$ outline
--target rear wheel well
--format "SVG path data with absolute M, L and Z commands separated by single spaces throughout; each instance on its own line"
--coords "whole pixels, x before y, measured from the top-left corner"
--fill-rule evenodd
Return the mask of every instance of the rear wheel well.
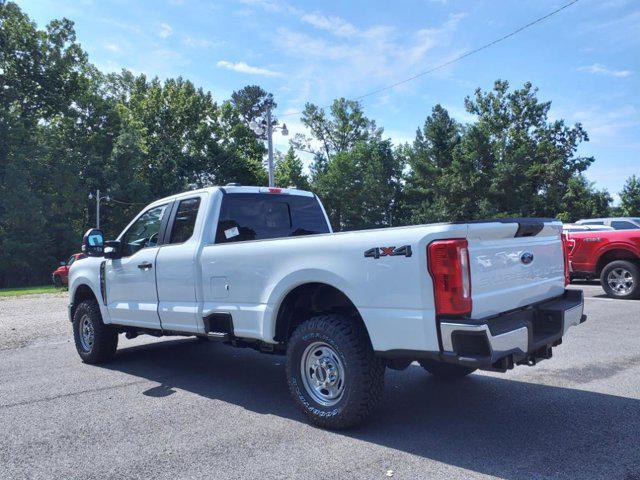
M 629 250 L 623 249 L 613 249 L 603 254 L 598 260 L 596 266 L 596 270 L 595 274 L 599 277 L 601 273 L 605 266 L 613 261 L 619 260 L 623 260 L 630 261 L 640 266 L 640 259 L 634 253 Z
M 75 310 L 79 304 L 86 300 L 94 300 L 97 304 L 97 300 L 91 288 L 87 284 L 83 284 L 78 286 L 74 293 L 72 310 L 71 313 L 71 317 L 72 319 L 75 312 Z
M 327 314 L 340 314 L 362 324 L 366 332 L 366 327 L 356 307 L 346 295 L 335 287 L 321 283 L 307 283 L 299 286 L 290 291 L 281 303 L 277 313 L 274 340 L 280 342 L 287 342 L 296 327 L 305 321 L 315 316 Z

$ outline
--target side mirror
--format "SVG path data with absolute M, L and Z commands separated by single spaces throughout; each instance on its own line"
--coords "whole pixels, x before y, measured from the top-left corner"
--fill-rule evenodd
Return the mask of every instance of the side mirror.
M 104 249 L 104 257 L 110 259 L 116 259 L 121 258 L 122 254 L 121 253 L 121 242 L 116 240 L 112 241 L 106 241 Z
M 90 229 L 83 235 L 83 241 L 82 250 L 86 255 L 91 256 L 102 256 L 104 249 L 104 239 L 103 232 L 98 229 Z

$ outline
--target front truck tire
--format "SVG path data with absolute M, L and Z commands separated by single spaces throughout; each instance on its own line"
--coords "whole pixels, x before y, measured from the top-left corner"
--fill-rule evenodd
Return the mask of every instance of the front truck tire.
M 464 377 L 472 373 L 477 369 L 474 368 L 461 366 L 461 365 L 450 364 L 429 359 L 424 359 L 419 361 L 420 365 L 428 372 L 439 380 L 452 380 Z
M 85 300 L 76 307 L 73 318 L 73 328 L 75 344 L 78 353 L 84 362 L 90 364 L 97 364 L 105 362 L 111 359 L 115 354 L 118 342 L 118 333 L 112 326 L 103 324 L 102 318 L 98 304 L 93 300 Z
M 381 360 L 376 357 L 365 329 L 360 323 L 340 315 L 331 314 L 314 317 L 299 325 L 289 340 L 287 351 L 286 373 L 290 391 L 296 404 L 311 421 L 321 427 L 331 429 L 344 429 L 358 424 L 371 414 L 381 399 L 384 386 L 384 366 Z
M 604 268 L 601 273 L 601 285 L 606 294 L 610 297 L 618 299 L 635 299 L 640 298 L 640 269 L 636 264 L 629 261 L 621 260 L 609 262 Z

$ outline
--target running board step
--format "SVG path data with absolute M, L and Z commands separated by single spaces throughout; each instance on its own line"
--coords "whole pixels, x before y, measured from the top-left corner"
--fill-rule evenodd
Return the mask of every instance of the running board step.
M 207 332 L 207 338 L 211 340 L 218 341 L 226 341 L 230 339 L 230 334 L 223 332 Z

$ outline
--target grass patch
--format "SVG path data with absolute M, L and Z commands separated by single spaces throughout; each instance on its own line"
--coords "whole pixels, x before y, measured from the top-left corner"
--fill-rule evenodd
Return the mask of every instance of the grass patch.
M 46 285 L 48 286 L 30 287 L 10 288 L 4 289 L 0 289 L 0 297 L 14 296 L 18 296 L 31 294 L 50 293 L 56 293 L 65 291 L 67 289 L 61 289 L 57 288 L 52 285 Z

